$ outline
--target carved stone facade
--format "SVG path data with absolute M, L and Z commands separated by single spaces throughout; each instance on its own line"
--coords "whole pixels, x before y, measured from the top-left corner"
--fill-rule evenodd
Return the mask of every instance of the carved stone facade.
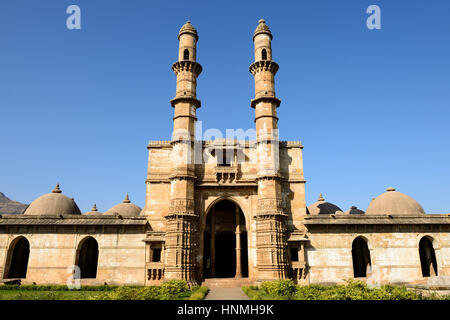
M 260 20 L 253 36 L 255 58 L 249 69 L 255 80 L 255 95 L 248 106 L 255 111 L 255 137 L 249 140 L 236 138 L 201 141 L 195 135 L 197 110 L 202 105 L 196 94 L 197 80 L 203 69 L 196 59 L 197 30 L 188 22 L 180 29 L 178 61 L 171 66 L 176 76 L 175 97 L 169 102 L 174 110 L 172 138 L 166 141 L 150 141 L 147 147 L 149 151 L 145 206 L 142 210 L 126 200 L 102 214 L 94 207 L 91 212 L 81 215 L 74 201 L 62 195 L 58 186 L 53 192 L 35 200 L 23 215 L 0 215 L 0 270 L 3 279 L 20 278 L 24 282 L 65 284 L 70 274 L 66 269 L 73 265 L 92 265 L 81 281 L 85 284 L 156 284 L 168 279 L 184 279 L 191 284 L 199 283 L 208 278 L 246 278 L 251 282 L 290 278 L 300 284 L 319 283 L 341 283 L 346 279 L 356 277 L 373 284 L 392 283 L 430 283 L 450 286 L 450 218 L 448 214 L 426 215 L 420 205 L 411 198 L 390 188 L 372 202 L 366 213 L 353 207 L 346 213 L 320 196 L 318 202 L 307 207 L 305 199 L 305 181 L 303 167 L 302 144 L 298 141 L 279 141 L 277 108 L 282 104 L 275 94 L 275 76 L 280 66 L 273 60 L 271 43 L 272 35 L 264 20 Z

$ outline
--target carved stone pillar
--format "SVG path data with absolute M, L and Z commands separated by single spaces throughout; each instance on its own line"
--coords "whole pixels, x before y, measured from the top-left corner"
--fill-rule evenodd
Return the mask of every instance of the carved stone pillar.
M 240 217 L 240 210 L 238 206 L 236 204 L 236 255 L 236 270 L 235 277 L 237 278 L 241 278 L 242 276 L 241 255 L 241 238 Z
M 215 209 L 213 206 L 211 214 L 211 224 L 210 229 L 211 227 L 210 234 L 211 232 L 210 241 L 210 258 L 211 276 L 215 277 Z

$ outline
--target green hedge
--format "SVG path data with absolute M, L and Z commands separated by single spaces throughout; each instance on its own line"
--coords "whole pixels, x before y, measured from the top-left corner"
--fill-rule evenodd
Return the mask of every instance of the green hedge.
M 208 287 L 194 287 L 190 290 L 185 280 L 171 280 L 162 283 L 160 286 L 136 287 L 119 287 L 111 291 L 102 293 L 103 294 L 88 298 L 91 300 L 172 300 L 189 299 L 198 300 L 203 299 L 208 291 Z
M 295 284 L 292 280 L 283 280 L 263 282 L 260 287 L 255 286 L 243 287 L 243 291 L 253 300 L 263 300 L 267 299 L 280 300 L 419 300 L 450 299 L 450 296 L 446 296 L 440 297 L 436 294 L 425 296 L 415 290 L 409 290 L 404 286 L 384 285 L 380 287 L 370 288 L 363 282 L 351 279 L 346 281 L 346 285 L 335 285 L 331 286 L 315 285 L 300 286 Z

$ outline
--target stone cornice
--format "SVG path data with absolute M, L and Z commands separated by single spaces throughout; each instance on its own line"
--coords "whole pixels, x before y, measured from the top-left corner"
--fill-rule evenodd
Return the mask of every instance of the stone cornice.
M 102 214 L 94 215 L 38 215 L 40 216 L 26 215 L 13 214 L 11 215 L 0 215 L 0 225 L 67 225 L 146 225 L 147 221 L 145 217 L 130 217 L 115 215 L 106 215 Z
M 306 225 L 331 225 L 360 224 L 369 225 L 373 224 L 396 225 L 403 224 L 401 225 L 410 224 L 450 224 L 450 216 L 446 214 L 439 215 L 431 214 L 412 216 L 379 215 L 368 215 L 362 214 L 358 215 L 338 214 L 339 215 L 331 214 L 333 215 L 313 216 L 305 216 L 303 222 Z
M 279 107 L 281 103 L 281 100 L 273 96 L 260 96 L 251 100 L 251 107 L 254 108 L 255 108 L 256 104 L 257 104 L 260 102 L 270 102 L 275 104 L 277 108 L 278 107 Z
M 256 61 L 249 66 L 249 71 L 254 75 L 259 72 L 264 71 L 269 71 L 275 75 L 279 69 L 279 65 L 275 62 L 271 60 L 258 60 L 260 61 Z
M 172 69 L 177 76 L 179 74 L 178 73 L 182 71 L 186 71 L 194 73 L 195 76 L 198 77 L 202 71 L 202 66 L 198 63 L 194 61 L 186 60 L 182 60 L 184 61 L 179 61 L 175 62 L 172 66 Z
M 200 108 L 201 106 L 201 101 L 191 96 L 180 96 L 176 97 L 171 100 L 170 101 L 172 107 L 175 107 L 177 103 L 189 103 L 193 105 L 197 108 Z

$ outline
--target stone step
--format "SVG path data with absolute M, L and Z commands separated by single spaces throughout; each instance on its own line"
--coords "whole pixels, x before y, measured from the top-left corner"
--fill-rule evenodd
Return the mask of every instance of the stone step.
M 252 285 L 256 282 L 252 279 L 246 278 L 206 278 L 202 283 L 203 286 L 206 286 L 210 288 L 240 288 L 245 285 L 246 286 Z

